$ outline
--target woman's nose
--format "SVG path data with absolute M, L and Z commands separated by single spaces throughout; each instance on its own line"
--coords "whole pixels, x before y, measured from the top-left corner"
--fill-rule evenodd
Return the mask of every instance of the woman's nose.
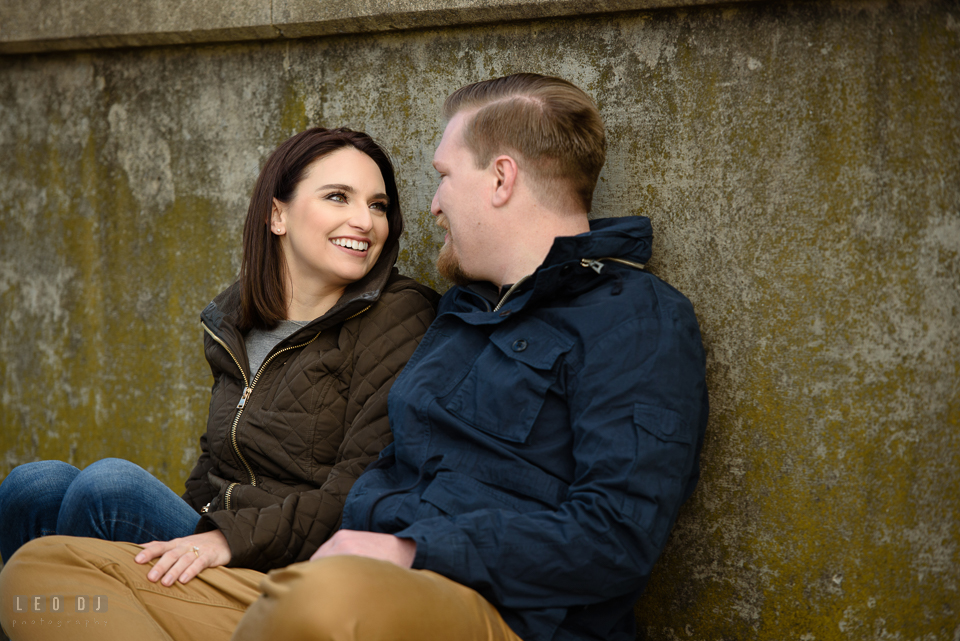
M 368 231 L 372 228 L 373 222 L 373 218 L 369 208 L 364 205 L 361 205 L 353 210 L 350 220 L 348 221 L 351 226 L 359 230 Z

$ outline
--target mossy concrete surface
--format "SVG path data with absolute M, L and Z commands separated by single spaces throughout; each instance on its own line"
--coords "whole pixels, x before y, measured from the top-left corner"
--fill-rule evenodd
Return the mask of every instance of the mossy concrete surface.
M 437 180 L 429 162 L 442 130 L 439 109 L 446 94 L 469 81 L 525 70 L 564 75 L 596 97 L 609 130 L 609 158 L 595 198 L 595 216 L 650 215 L 656 235 L 651 269 L 686 293 L 695 305 L 706 342 L 712 407 L 700 486 L 684 511 L 637 612 L 643 640 L 956 641 L 960 638 L 960 35 L 960 8 L 951 1 L 877 2 L 752 3 L 297 40 L 0 57 L 0 475 L 27 461 L 58 457 L 81 467 L 107 455 L 133 459 L 178 491 L 198 454 L 211 380 L 202 357 L 199 311 L 238 271 L 241 224 L 257 170 L 275 144 L 307 125 L 345 125 L 368 131 L 385 144 L 397 163 L 406 224 L 400 269 L 442 290 L 432 262 L 442 240 L 427 211 Z

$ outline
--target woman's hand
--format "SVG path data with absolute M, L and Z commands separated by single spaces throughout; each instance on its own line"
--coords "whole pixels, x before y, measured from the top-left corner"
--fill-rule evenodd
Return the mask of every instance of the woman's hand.
M 134 558 L 137 563 L 143 564 L 160 556 L 154 567 L 147 574 L 148 581 L 155 582 L 160 580 L 161 584 L 168 587 L 178 580 L 184 585 L 204 569 L 225 565 L 230 561 L 232 556 L 224 535 L 218 529 L 207 532 L 174 539 L 170 541 L 153 541 L 143 544 L 143 550 Z

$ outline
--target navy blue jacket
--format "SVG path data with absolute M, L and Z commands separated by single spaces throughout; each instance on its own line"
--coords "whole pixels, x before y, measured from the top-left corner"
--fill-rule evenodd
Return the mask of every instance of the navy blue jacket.
M 514 631 L 526 641 L 571 639 L 634 640 L 633 604 L 643 590 L 681 507 L 699 478 L 698 460 L 708 413 L 704 352 L 692 305 L 683 295 L 648 272 L 603 258 L 613 257 L 644 263 L 650 258 L 652 231 L 647 217 L 594 220 L 589 233 L 557 239 L 543 264 L 499 308 L 475 286 L 451 288 L 441 301 L 438 316 L 390 391 L 388 410 L 395 441 L 355 484 L 344 507 L 343 528 L 390 533 L 417 541 L 414 568 L 429 569 L 475 589 L 494 605 Z

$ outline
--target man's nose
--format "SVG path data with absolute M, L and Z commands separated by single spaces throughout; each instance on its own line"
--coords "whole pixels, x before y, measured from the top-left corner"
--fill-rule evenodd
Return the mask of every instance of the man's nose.
M 430 210 L 431 214 L 435 216 L 439 215 L 441 212 L 438 197 L 439 189 L 435 194 L 432 200 Z

